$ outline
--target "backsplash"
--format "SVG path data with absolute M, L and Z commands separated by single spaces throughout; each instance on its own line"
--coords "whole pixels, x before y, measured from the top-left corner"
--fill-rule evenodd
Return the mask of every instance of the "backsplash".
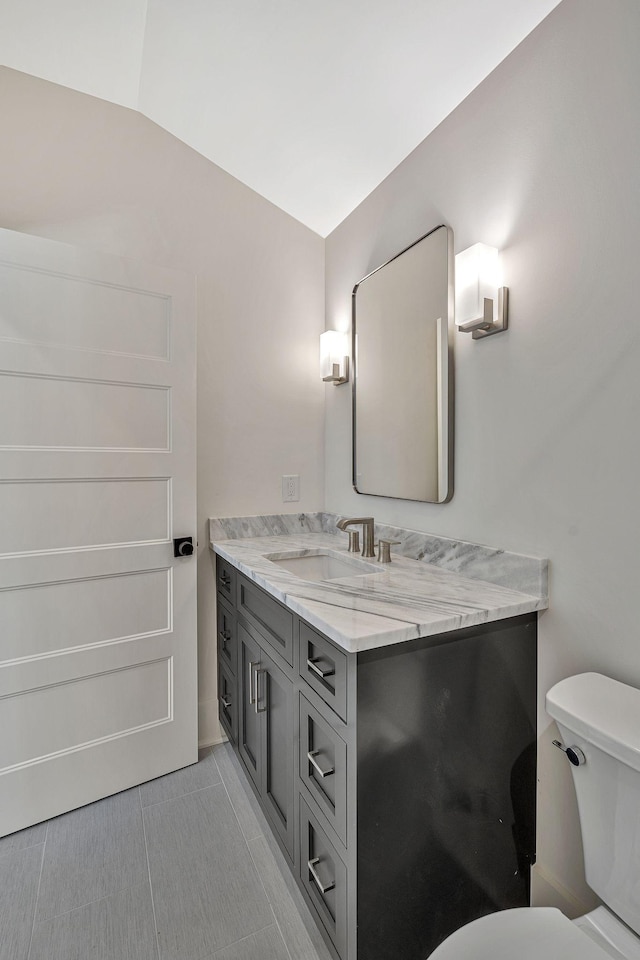
M 408 558 L 423 561 L 472 579 L 477 579 L 507 587 L 538 597 L 548 597 L 548 560 L 509 552 L 500 549 L 474 543 L 446 538 L 408 529 L 375 523 L 375 536 L 401 541 L 392 551 Z M 330 513 L 309 513 L 217 518 L 210 518 L 210 539 L 214 541 L 304 533 L 327 533 L 338 535 L 346 543 L 346 536 L 335 527 L 340 516 Z
M 327 515 L 320 513 L 300 513 L 298 514 L 283 514 L 239 517 L 210 518 L 210 540 L 242 539 L 255 537 L 307 533 L 332 532 L 327 530 L 324 519 Z

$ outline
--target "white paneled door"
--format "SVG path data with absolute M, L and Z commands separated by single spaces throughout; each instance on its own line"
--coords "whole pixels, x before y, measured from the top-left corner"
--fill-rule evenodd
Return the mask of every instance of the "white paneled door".
M 173 537 L 195 536 L 195 281 L 192 277 L 8 231 L 0 230 L 0 836 L 189 764 L 197 760 L 196 556 L 174 559 Z

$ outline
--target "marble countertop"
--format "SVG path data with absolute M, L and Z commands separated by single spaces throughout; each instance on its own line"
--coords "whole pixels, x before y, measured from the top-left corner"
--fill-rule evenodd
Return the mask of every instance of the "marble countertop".
M 544 609 L 549 605 L 546 596 L 537 596 L 476 578 L 472 579 L 432 564 L 392 553 L 392 563 L 383 565 L 346 552 L 346 539 L 329 533 L 314 532 L 272 536 L 247 537 L 240 539 L 211 539 L 212 549 L 241 572 L 348 652 L 357 652 L 459 629 Z M 373 575 L 358 573 L 341 579 L 319 582 L 304 580 L 267 559 L 266 554 L 285 554 L 292 551 L 312 551 L 330 550 L 332 555 L 347 559 L 356 557 L 362 563 L 369 564 Z

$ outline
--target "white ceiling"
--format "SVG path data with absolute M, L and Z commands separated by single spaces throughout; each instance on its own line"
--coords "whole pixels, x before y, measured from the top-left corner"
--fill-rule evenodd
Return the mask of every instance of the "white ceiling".
M 476 86 L 557 4 L 556 0 L 211 0 L 0 0 L 0 63 L 138 110 L 324 237 Z

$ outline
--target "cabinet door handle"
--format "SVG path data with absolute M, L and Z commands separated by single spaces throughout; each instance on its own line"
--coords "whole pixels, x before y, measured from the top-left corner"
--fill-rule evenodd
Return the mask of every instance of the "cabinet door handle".
M 260 707 L 260 696 L 258 691 L 259 687 L 259 677 L 267 672 L 265 668 L 258 668 L 255 673 L 256 682 L 255 689 L 255 712 L 258 714 L 266 711 L 267 707 L 266 700 L 266 689 L 265 687 L 264 706 Z
M 227 574 L 226 577 L 223 573 L 223 575 L 220 575 L 219 580 L 223 587 L 228 588 L 230 587 L 231 578 Z
M 307 752 L 307 757 L 309 761 L 318 773 L 322 778 L 329 776 L 335 772 L 334 766 L 327 770 L 323 770 L 314 758 L 320 754 L 320 750 L 315 750 Z
M 249 704 L 252 705 L 256 704 L 257 694 L 257 681 L 256 684 L 256 691 L 254 694 L 254 688 L 253 684 L 254 674 L 253 672 L 254 668 L 259 666 L 259 661 L 250 661 L 248 665 L 249 671 Z
M 324 671 L 316 664 L 320 658 L 311 659 L 313 658 L 307 658 L 306 662 L 308 667 L 312 670 L 319 676 L 324 679 L 325 678 L 334 675 L 335 671 L 333 668 L 328 670 Z
M 308 863 L 308 868 L 310 873 L 319 889 L 322 894 L 325 894 L 335 887 L 335 881 L 331 881 L 324 886 L 314 866 L 320 862 L 320 858 L 316 857 L 309 860 Z
M 221 640 L 223 649 L 225 649 L 227 643 L 231 638 L 230 632 L 226 631 L 219 631 L 218 634 L 219 639 Z
M 229 709 L 231 706 L 231 701 L 226 699 L 223 697 L 219 698 L 225 709 Z

